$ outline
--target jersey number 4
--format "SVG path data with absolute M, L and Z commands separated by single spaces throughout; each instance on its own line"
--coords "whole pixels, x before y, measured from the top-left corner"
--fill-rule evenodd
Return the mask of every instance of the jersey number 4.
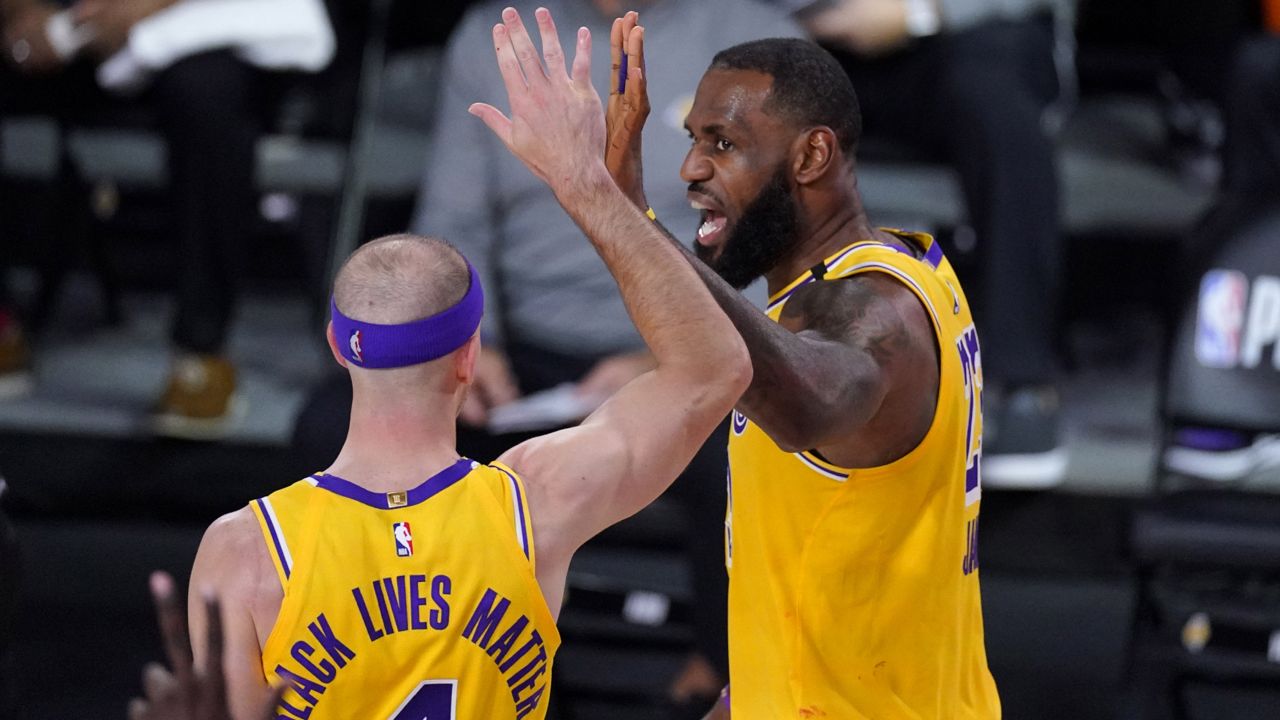
M 390 716 L 387 720 L 455 720 L 456 714 L 457 680 L 428 680 L 421 683 Z

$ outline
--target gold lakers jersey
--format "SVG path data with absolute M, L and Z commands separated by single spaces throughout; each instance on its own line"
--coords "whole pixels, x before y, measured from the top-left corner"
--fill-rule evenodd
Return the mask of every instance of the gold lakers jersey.
M 802 285 L 877 271 L 901 282 L 917 296 L 932 321 L 940 354 L 940 384 L 934 421 L 920 445 L 901 459 L 881 467 L 856 469 L 836 467 L 814 452 L 785 453 L 759 427 L 734 411 L 729 444 L 729 498 L 726 525 L 726 561 L 730 578 L 730 703 L 734 720 L 805 718 L 854 720 L 998 718 L 1001 706 L 986 661 L 978 579 L 977 531 L 982 423 L 980 348 L 969 309 L 952 268 L 930 236 L 910 235 L 924 250 L 922 259 L 876 241 L 852 244 L 825 260 L 825 273 L 817 266 L 770 298 L 767 312 L 776 322 L 789 296 Z
M 484 466 L 464 458 L 405 493 L 374 493 L 334 475 L 316 475 L 250 503 L 285 591 L 279 614 L 262 650 L 262 670 L 268 679 L 280 678 L 289 686 L 277 710 L 277 717 L 317 720 L 328 718 L 447 720 L 455 718 L 538 719 L 545 717 L 553 658 L 560 639 L 534 574 L 535 558 L 531 521 L 520 477 L 503 465 Z

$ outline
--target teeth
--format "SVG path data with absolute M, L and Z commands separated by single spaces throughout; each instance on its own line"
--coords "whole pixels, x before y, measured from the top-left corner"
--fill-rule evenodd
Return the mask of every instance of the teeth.
M 714 223 L 710 221 L 706 221 L 698 228 L 698 235 L 700 238 L 705 237 L 715 231 Z
M 691 207 L 695 210 L 701 211 L 702 210 L 706 210 L 710 208 L 701 203 L 695 200 L 690 202 Z

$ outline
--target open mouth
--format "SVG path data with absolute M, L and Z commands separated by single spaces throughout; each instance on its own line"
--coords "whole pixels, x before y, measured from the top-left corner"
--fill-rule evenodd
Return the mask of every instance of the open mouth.
M 716 246 L 724 232 L 727 224 L 727 218 L 724 214 L 702 202 L 693 199 L 690 206 L 701 212 L 701 222 L 697 231 L 697 242 L 701 245 L 708 247 Z

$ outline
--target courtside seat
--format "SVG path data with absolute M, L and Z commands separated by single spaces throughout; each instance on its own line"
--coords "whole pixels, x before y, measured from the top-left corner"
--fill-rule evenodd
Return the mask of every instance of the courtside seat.
M 1181 310 L 1165 382 L 1163 409 L 1166 439 L 1155 496 L 1136 510 L 1131 527 L 1129 547 L 1140 574 L 1132 638 L 1131 683 L 1134 718 L 1187 717 L 1188 686 L 1275 687 L 1280 677 L 1280 478 L 1280 455 L 1268 449 L 1280 427 L 1280 375 L 1271 361 L 1280 324 L 1259 309 L 1273 303 L 1280 280 L 1280 206 L 1263 207 L 1210 237 L 1213 253 L 1197 271 L 1198 279 Z

